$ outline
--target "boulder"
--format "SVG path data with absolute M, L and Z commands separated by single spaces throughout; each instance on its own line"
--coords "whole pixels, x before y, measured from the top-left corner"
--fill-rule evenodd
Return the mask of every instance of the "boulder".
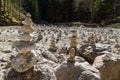
M 90 64 L 86 62 L 82 63 L 74 62 L 76 63 L 71 63 L 63 62 L 62 64 L 58 65 L 55 69 L 55 73 L 57 80 L 80 80 L 81 76 L 84 76 L 88 74 L 89 73 L 84 72 L 87 71 L 88 71 L 91 76 L 90 77 L 88 76 L 89 79 L 92 75 L 92 77 L 91 79 L 93 79 L 99 80 L 100 79 L 99 72 L 98 70 L 93 67 L 89 65 Z
M 97 75 L 95 75 L 97 74 L 88 70 L 85 71 L 83 71 L 80 76 L 78 80 L 100 80 L 99 76 Z
M 81 51 L 78 51 L 80 56 L 82 57 L 87 61 L 92 64 L 97 56 L 104 54 L 98 51 L 95 51 L 91 48 L 87 48 L 89 47 L 85 48 L 85 49 L 82 54 Z
M 48 70 L 48 72 L 43 72 L 38 69 L 39 70 L 36 70 L 33 68 L 29 69 L 28 71 L 24 72 L 18 72 L 13 69 L 9 69 L 6 74 L 4 78 L 4 80 L 56 80 L 56 76 L 55 78 L 54 73 L 50 72 L 51 69 Z M 44 67 L 45 69 L 45 66 Z
M 119 80 L 120 78 L 120 59 L 118 59 L 115 57 L 106 55 L 102 55 L 97 57 L 96 58 L 93 64 L 93 67 L 97 68 L 100 72 L 100 73 L 102 80 Z
M 42 54 L 44 58 L 45 58 L 52 61 L 57 63 L 58 61 L 58 60 L 54 54 L 53 54 L 49 51 L 44 51 Z

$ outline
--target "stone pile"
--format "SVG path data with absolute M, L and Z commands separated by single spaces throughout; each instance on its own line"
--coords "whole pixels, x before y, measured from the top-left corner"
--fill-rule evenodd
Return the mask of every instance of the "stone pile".
M 33 38 L 30 34 L 34 31 L 30 26 L 32 22 L 30 17 L 31 17 L 28 13 L 27 18 L 24 22 L 23 20 L 23 23 L 24 25 L 21 30 L 22 33 L 18 36 L 18 41 L 17 41 L 12 45 L 17 49 L 15 50 L 19 53 L 18 54 L 15 58 L 14 57 L 11 64 L 13 69 L 14 69 L 19 72 L 24 72 L 28 70 L 33 67 L 36 63 L 37 59 L 35 58 L 35 54 L 31 53 L 33 52 L 31 51 L 35 49 L 35 42 Z
M 54 35 L 52 35 L 50 42 L 49 49 L 50 51 L 54 51 L 54 53 L 57 49 L 56 45 L 54 44 L 56 44 L 55 41 Z
M 72 37 L 71 35 L 70 40 L 70 48 L 75 48 L 76 50 L 77 46 L 77 34 L 75 30 L 71 30 Z

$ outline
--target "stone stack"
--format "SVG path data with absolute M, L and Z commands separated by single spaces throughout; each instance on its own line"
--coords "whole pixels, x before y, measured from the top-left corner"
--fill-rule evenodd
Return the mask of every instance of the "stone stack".
M 72 37 L 71 35 L 70 40 L 70 48 L 75 48 L 76 50 L 77 46 L 77 34 L 75 30 L 71 30 Z
M 50 41 L 49 50 L 50 51 L 51 51 L 55 52 L 57 49 L 57 48 L 55 44 L 55 39 L 53 35 L 52 36 Z
M 97 38 L 94 34 L 91 34 L 88 39 L 88 45 L 92 47 L 94 51 L 95 48 L 96 50 L 95 42 L 96 44 Z
M 21 30 L 22 33 L 18 36 L 18 40 L 12 45 L 16 48 L 16 50 L 18 53 L 18 55 L 13 59 L 11 64 L 13 69 L 14 69 L 18 72 L 24 72 L 29 70 L 30 69 L 36 64 L 37 60 L 35 57 L 35 53 L 32 53 L 36 51 L 32 51 L 35 49 L 35 42 L 33 38 L 30 34 L 30 32 L 31 34 L 34 30 L 30 27 L 32 24 L 31 16 L 28 14 L 27 13 L 27 18 L 22 22 L 24 25 Z

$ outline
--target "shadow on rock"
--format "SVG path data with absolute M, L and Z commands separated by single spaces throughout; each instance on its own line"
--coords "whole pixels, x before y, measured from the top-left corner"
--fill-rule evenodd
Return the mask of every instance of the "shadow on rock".
M 5 77 L 5 79 L 3 80 L 41 80 L 46 76 L 39 71 L 34 71 L 32 67 L 31 69 L 25 72 L 20 73 L 14 70 L 15 69 L 10 69 Z

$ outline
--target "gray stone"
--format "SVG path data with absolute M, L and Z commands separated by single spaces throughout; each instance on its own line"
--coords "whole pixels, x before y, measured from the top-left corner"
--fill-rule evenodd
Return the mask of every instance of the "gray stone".
M 17 46 L 16 45 L 16 49 L 18 53 L 26 53 L 30 52 L 30 51 L 35 49 L 35 44 L 33 44 L 25 43 L 25 44 Z
M 83 71 L 80 76 L 78 80 L 100 80 L 100 77 L 97 75 L 95 75 L 97 74 L 88 70 L 85 71 Z
M 71 63 L 63 62 L 62 64 L 57 66 L 55 69 L 55 73 L 57 80 L 77 80 L 81 77 L 80 76 L 84 75 L 84 74 L 83 75 L 84 71 L 88 71 L 92 74 L 90 75 L 94 75 L 91 77 L 96 78 L 98 78 L 95 80 L 99 80 L 100 79 L 99 72 L 99 71 L 91 66 L 87 63 L 86 62 L 82 63 L 74 62 L 76 63 Z M 85 74 L 86 76 L 87 74 L 88 73 Z
M 36 63 L 37 60 L 33 54 L 34 53 L 29 52 L 31 53 L 23 54 L 19 54 L 12 60 L 11 64 L 13 69 L 14 69 L 19 72 L 24 72 L 28 70 L 33 67 Z
M 44 51 L 42 54 L 44 58 L 48 59 L 49 60 L 53 61 L 57 63 L 58 61 L 58 60 L 55 56 L 55 55 L 48 51 Z
M 28 34 L 21 34 L 19 35 L 17 40 L 20 41 L 27 41 L 25 42 L 29 41 L 27 42 L 32 41 L 33 41 L 33 38 Z

